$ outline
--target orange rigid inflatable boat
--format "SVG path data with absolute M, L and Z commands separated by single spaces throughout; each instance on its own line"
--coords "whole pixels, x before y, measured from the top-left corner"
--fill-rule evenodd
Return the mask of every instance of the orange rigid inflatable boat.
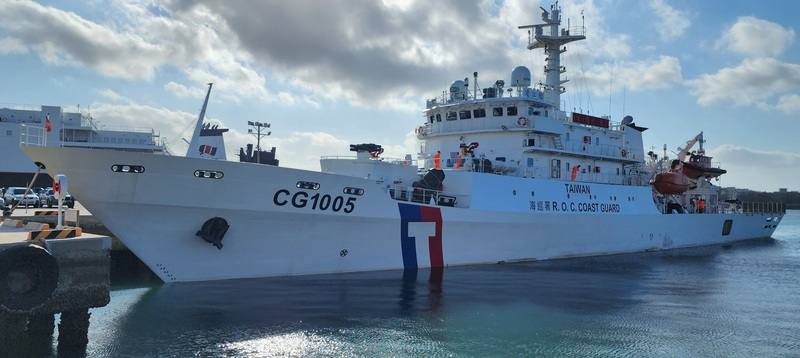
M 669 172 L 661 173 L 656 175 L 652 183 L 657 192 L 664 194 L 681 194 L 689 189 L 689 181 L 687 177 L 681 173 Z

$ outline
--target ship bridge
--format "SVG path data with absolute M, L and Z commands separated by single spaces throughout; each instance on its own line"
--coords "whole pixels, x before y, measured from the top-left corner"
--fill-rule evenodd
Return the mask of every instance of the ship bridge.
M 494 81 L 487 87 L 481 87 L 477 71 L 467 78 L 453 81 L 448 89 L 439 96 L 426 101 L 425 122 L 416 129 L 417 138 L 421 141 L 419 162 L 424 164 L 423 169 L 440 167 L 444 170 L 474 171 L 525 177 L 615 184 L 646 185 L 647 180 L 641 176 L 645 158 L 641 135 L 646 128 L 636 126 L 629 115 L 618 122 L 607 116 L 565 112 L 560 109 L 560 95 L 565 92 L 563 75 L 566 71 L 559 58 L 566 50 L 564 44 L 585 39 L 585 27 L 561 28 L 561 10 L 556 3 L 548 10 L 542 9 L 542 24 L 519 26 L 528 30 L 529 37 L 528 50 L 543 49 L 546 54 L 543 82 L 534 83 L 529 69 L 524 66 L 514 67 L 508 83 L 503 79 Z

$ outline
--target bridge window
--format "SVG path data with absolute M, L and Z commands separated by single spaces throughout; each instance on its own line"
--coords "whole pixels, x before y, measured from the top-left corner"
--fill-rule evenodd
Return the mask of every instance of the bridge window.
M 517 107 L 515 106 L 509 106 L 511 107 L 507 107 L 507 115 L 510 116 L 516 116 L 517 114 Z
M 471 117 L 471 111 L 469 110 L 463 110 L 459 112 L 459 118 L 462 119 L 470 119 Z
M 481 109 L 475 109 L 473 112 L 473 117 L 476 118 L 482 118 L 486 116 L 486 112 L 484 108 L 479 108 Z
M 438 113 L 436 115 L 436 122 L 441 122 L 441 115 L 442 114 Z
M 429 118 L 429 122 L 432 123 L 434 123 L 435 119 L 435 116 L 433 115 L 432 114 Z
M 446 120 L 450 121 L 455 120 L 457 120 L 457 112 L 453 111 L 447 113 Z
M 497 117 L 498 116 L 503 116 L 503 108 L 501 107 L 494 107 L 493 110 L 493 116 Z
M 542 113 L 534 107 L 533 106 L 529 106 L 528 109 L 528 115 L 532 116 L 539 115 Z

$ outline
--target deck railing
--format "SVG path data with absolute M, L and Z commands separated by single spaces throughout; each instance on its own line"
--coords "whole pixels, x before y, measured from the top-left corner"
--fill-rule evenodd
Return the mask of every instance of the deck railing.
M 745 213 L 755 213 L 778 214 L 785 214 L 786 210 L 785 204 L 781 202 L 741 202 L 741 211 Z

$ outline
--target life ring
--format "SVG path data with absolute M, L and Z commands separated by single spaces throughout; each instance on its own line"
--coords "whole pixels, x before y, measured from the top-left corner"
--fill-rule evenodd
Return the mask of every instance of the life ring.
M 520 127 L 524 127 L 528 125 L 529 122 L 527 118 L 523 116 L 522 116 L 518 119 L 517 123 Z
M 57 261 L 47 250 L 37 245 L 28 245 L 9 248 L 0 252 L 0 308 L 14 312 L 28 312 L 41 305 L 50 299 L 58 284 L 59 270 Z

